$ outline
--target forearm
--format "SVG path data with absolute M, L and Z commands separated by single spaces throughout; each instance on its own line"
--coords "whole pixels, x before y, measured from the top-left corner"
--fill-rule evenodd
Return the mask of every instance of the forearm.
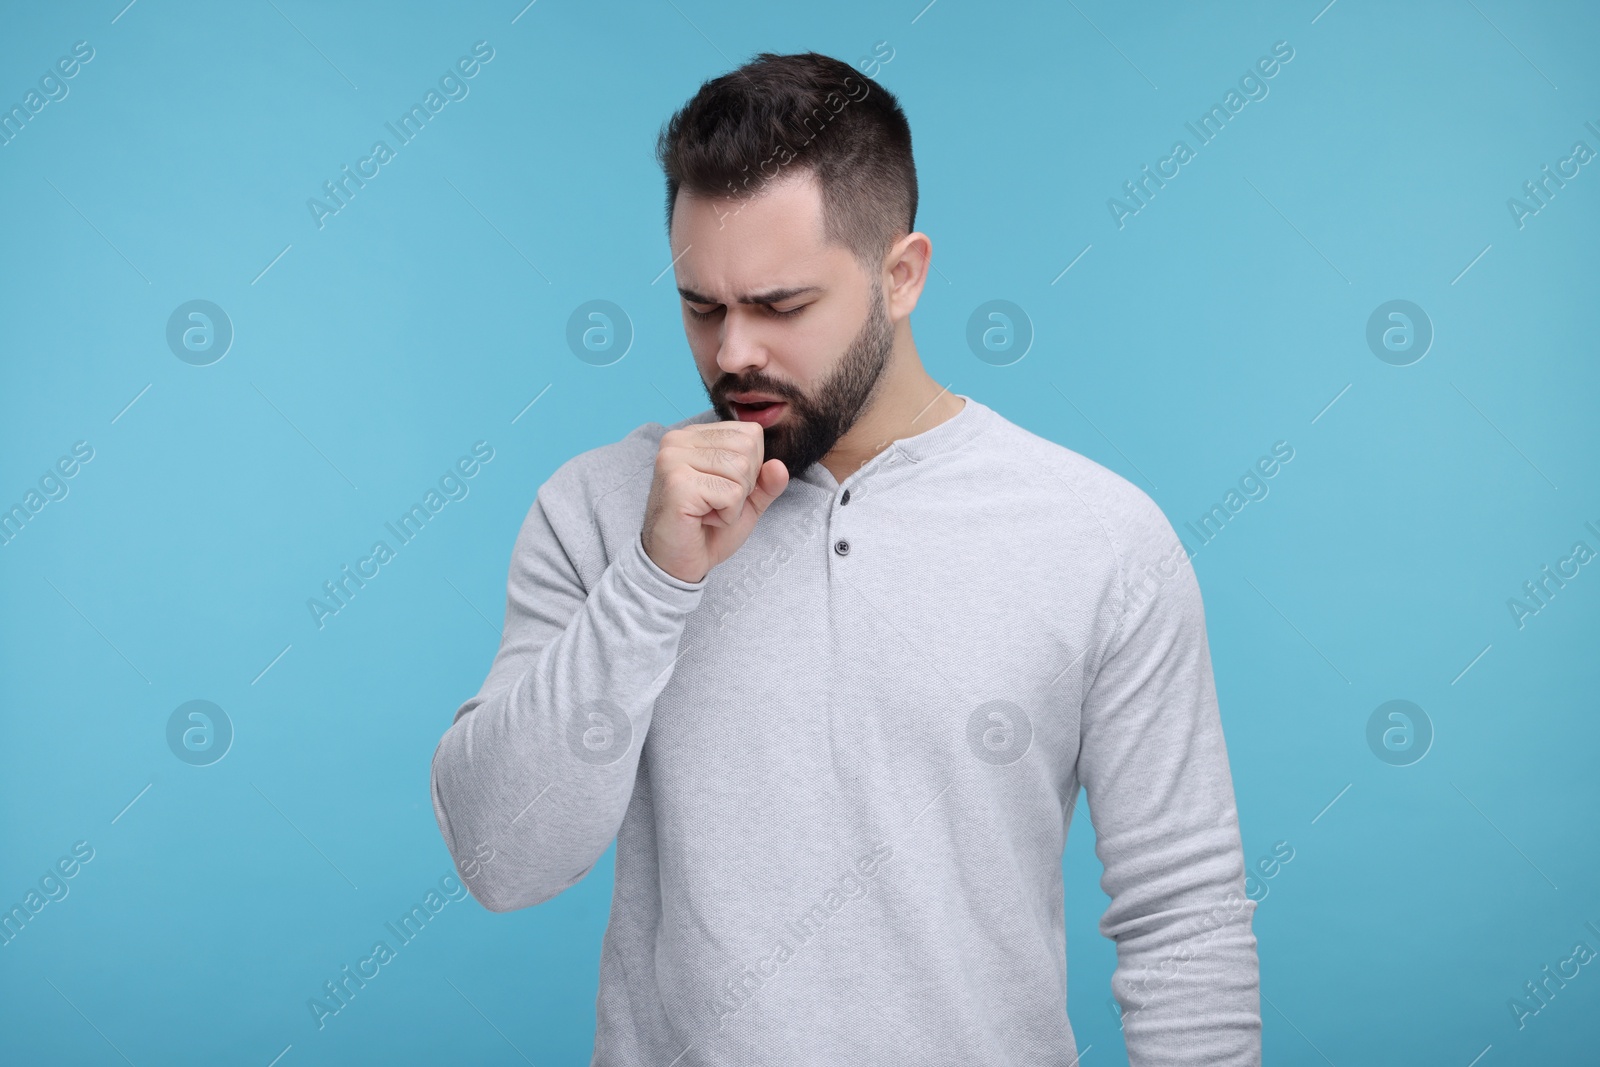
M 1131 1067 L 1259 1067 L 1261 1056 L 1258 956 L 1252 921 L 1256 903 L 1245 896 L 1236 825 L 1232 821 L 1184 842 L 1185 863 L 1122 893 L 1123 918 L 1107 924 L 1108 933 L 1116 939 L 1118 959 L 1111 986 L 1122 1011 L 1121 1021 Z M 1110 864 L 1137 878 L 1127 862 Z
M 1102 886 L 1113 901 L 1101 920 L 1101 933 L 1117 942 L 1118 961 L 1111 988 L 1122 1008 L 1122 1025 L 1132 1067 L 1258 1067 L 1261 1055 L 1258 956 L 1252 921 L 1256 903 L 1246 898 L 1243 851 L 1228 761 L 1216 708 L 1208 655 L 1202 643 L 1192 642 L 1185 657 L 1178 646 L 1168 646 L 1164 662 L 1182 682 L 1183 699 L 1167 695 L 1124 703 L 1118 733 L 1100 746 L 1092 775 L 1101 811 L 1095 819 L 1096 848 L 1104 866 Z
M 636 542 L 614 559 L 562 631 L 540 648 L 499 661 L 480 695 L 464 705 L 438 745 L 432 764 L 432 799 L 442 835 L 472 894 L 489 910 L 506 911 L 543 902 L 582 878 L 614 839 L 631 798 L 641 749 L 656 698 L 671 676 L 686 615 L 698 600 L 699 591 L 663 578 Z

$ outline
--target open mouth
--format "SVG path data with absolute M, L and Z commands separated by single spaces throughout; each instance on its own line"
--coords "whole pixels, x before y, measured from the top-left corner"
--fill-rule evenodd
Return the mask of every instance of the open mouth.
M 765 427 L 770 426 L 780 418 L 787 407 L 786 401 L 765 401 L 745 404 L 735 401 L 729 401 L 737 420 L 755 422 Z

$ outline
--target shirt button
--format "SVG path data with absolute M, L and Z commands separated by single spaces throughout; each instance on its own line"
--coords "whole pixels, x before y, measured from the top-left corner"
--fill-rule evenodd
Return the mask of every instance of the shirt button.
M 850 548 L 849 541 L 842 539 L 835 543 L 834 549 L 838 555 L 848 555 Z
M 846 505 L 850 502 L 851 493 L 851 489 L 845 489 L 840 500 L 841 505 Z

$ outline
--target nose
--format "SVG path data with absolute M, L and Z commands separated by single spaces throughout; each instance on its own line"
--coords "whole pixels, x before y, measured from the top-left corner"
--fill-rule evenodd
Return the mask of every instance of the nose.
M 748 368 L 762 368 L 766 362 L 766 356 L 760 340 L 760 329 L 758 323 L 747 321 L 740 311 L 730 308 L 724 314 L 719 336 L 718 367 L 726 373 L 738 377 Z

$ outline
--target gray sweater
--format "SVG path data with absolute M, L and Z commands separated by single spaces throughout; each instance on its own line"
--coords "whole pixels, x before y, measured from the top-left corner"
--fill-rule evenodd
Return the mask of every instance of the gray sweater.
M 819 463 L 793 478 L 738 551 L 696 584 L 669 575 L 644 553 L 640 529 L 663 425 L 652 423 L 564 462 L 538 490 L 512 553 L 503 639 L 482 689 L 458 708 L 432 759 L 432 800 L 442 835 L 473 897 L 497 913 L 539 904 L 581 880 L 616 839 L 614 895 L 601 955 L 594 1066 L 635 1067 L 984 1064 L 1071 1067 L 1079 1055 L 1068 1019 L 1062 856 L 1073 807 L 1084 788 L 1109 903 L 1098 925 L 1118 950 L 1112 985 L 1132 1066 L 1260 1064 L 1258 962 L 1238 824 L 1198 585 L 1186 552 L 1155 502 L 1128 481 L 1081 455 L 1026 431 L 969 396 L 949 420 L 893 444 L 840 483 Z M 717 420 L 710 408 L 672 427 Z

